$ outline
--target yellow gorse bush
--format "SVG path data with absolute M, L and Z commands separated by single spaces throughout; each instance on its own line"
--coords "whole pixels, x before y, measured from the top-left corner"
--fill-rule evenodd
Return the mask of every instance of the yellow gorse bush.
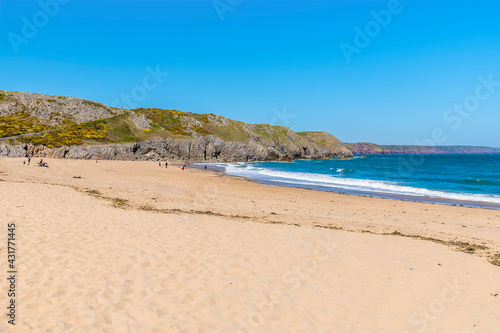
M 51 148 L 74 145 L 79 145 L 88 140 L 97 141 L 104 141 L 107 137 L 107 133 L 108 127 L 104 124 L 95 124 L 93 127 L 80 125 L 57 131 L 46 133 L 40 136 L 29 136 L 20 138 L 19 141 L 36 145 L 42 145 Z
M 49 125 L 40 124 L 37 119 L 33 117 L 29 114 L 23 111 L 22 111 L 7 115 L 0 117 L 0 137 L 5 137 L 18 135 L 22 134 L 39 132 L 44 131 L 51 129 Z

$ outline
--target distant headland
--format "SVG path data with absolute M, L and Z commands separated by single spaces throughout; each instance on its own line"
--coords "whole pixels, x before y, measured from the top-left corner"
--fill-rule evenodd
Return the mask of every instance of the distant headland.
M 355 155 L 368 155 L 391 154 L 500 154 L 500 148 L 496 148 L 480 146 L 430 146 L 408 145 L 379 145 L 371 143 L 344 143 Z

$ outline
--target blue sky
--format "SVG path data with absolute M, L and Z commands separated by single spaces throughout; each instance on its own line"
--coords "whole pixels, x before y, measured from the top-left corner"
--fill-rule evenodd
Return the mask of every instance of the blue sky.
M 382 144 L 459 144 L 500 146 L 500 0 L 450 1 L 421 1 L 227 0 L 132 1 L 126 0 L 0 0 L 0 89 L 82 97 L 110 105 L 172 108 L 197 113 L 213 113 L 247 122 L 285 125 L 296 131 L 316 130 L 329 132 L 347 142 L 367 141 Z M 158 70 L 156 82 L 149 72 Z

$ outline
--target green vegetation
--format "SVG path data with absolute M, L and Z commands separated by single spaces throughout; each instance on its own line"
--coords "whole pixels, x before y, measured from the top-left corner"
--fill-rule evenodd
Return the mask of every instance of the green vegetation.
M 183 125 L 180 119 L 182 117 L 191 117 L 203 123 L 208 122 L 208 118 L 202 116 L 205 115 L 197 115 L 174 110 L 169 110 L 154 108 L 140 108 L 133 111 L 135 112 L 143 114 L 151 121 L 153 129 L 158 129 L 160 128 L 166 130 L 174 135 L 187 136 L 191 136 L 187 126 Z M 193 131 L 201 135 L 211 133 L 203 126 L 196 126 L 190 126 Z
M 29 133 L 32 133 L 44 131 L 51 129 L 51 127 L 47 125 L 40 123 L 38 119 L 32 116 L 25 111 L 21 111 L 0 117 L 0 137 L 5 137 Z
M 9 98 L 7 97 L 12 97 L 13 95 L 12 93 L 6 94 L 8 93 L 4 91 L 0 91 L 0 100 L 4 100 Z
M 321 146 L 330 147 L 336 139 L 323 133 L 312 132 L 298 133 L 298 138 L 287 127 L 264 124 L 251 125 L 212 114 L 201 114 L 187 113 L 176 110 L 153 108 L 141 108 L 132 110 L 115 108 L 110 108 L 103 104 L 91 101 L 75 99 L 80 105 L 84 104 L 93 109 L 117 110 L 117 116 L 80 124 L 75 124 L 74 111 L 54 106 L 65 105 L 67 97 L 57 96 L 29 95 L 27 100 L 35 102 L 36 107 L 28 108 L 16 96 L 8 98 L 6 92 L 0 90 L 0 106 L 7 105 L 2 99 L 10 98 L 18 111 L 14 113 L 0 117 L 0 137 L 17 136 L 16 141 L 36 145 L 43 145 L 50 148 L 84 144 L 127 143 L 142 141 L 154 138 L 189 138 L 199 136 L 213 136 L 226 141 L 233 141 L 246 143 L 250 140 L 257 140 L 264 145 L 277 146 L 286 144 L 292 141 L 307 148 L 314 140 Z M 151 128 L 140 129 L 135 124 L 137 120 L 130 117 L 135 115 L 146 118 L 149 122 Z
M 104 104 L 95 102 L 93 101 L 84 101 L 85 104 L 93 107 L 100 108 L 105 108 L 105 109 L 107 108 Z
M 224 140 L 229 141 L 247 142 L 249 138 L 245 133 L 243 127 L 243 123 L 231 120 L 227 120 L 229 125 L 224 127 L 213 124 L 207 125 L 207 131 L 211 134 Z
M 335 137 L 329 134 L 330 133 L 320 132 L 311 131 L 309 132 L 297 132 L 298 135 L 303 138 L 314 142 L 321 148 L 332 149 L 332 150 L 344 148 L 344 144 L 339 140 Z
M 85 143 L 89 144 L 102 143 L 119 143 L 136 142 L 146 138 L 146 133 L 142 132 L 136 128 L 127 120 L 122 116 L 116 116 L 116 117 L 99 120 L 78 125 L 73 125 L 66 128 L 56 130 L 40 135 L 24 136 L 17 139 L 19 142 L 28 143 L 34 145 L 43 145 L 50 148 L 55 148 L 64 146 L 79 145 Z
M 201 126 L 194 126 L 193 129 L 196 133 L 201 134 L 208 134 L 208 131 L 204 128 Z
M 188 115 L 198 121 L 202 126 L 192 126 L 192 128 L 197 134 L 202 135 L 213 135 L 222 139 L 230 141 L 236 141 L 245 142 L 249 139 L 244 133 L 242 125 L 243 123 L 228 119 L 226 119 L 228 126 L 220 126 L 216 124 L 211 122 L 209 118 L 210 116 L 215 117 L 215 114 L 195 114 L 189 113 Z
M 95 142 L 104 141 L 107 133 L 107 127 L 103 124 L 91 124 L 94 126 L 88 125 L 77 125 L 64 129 L 62 129 L 38 135 L 20 137 L 18 141 L 35 145 L 42 145 L 50 148 L 54 148 L 63 146 L 80 145 L 86 140 L 90 140 Z
M 308 135 L 319 134 L 323 133 L 325 132 L 313 131 L 305 131 L 301 132 L 296 132 L 297 135 L 305 137 L 310 136 Z
M 268 124 L 254 124 L 252 126 L 254 131 L 262 140 L 279 145 L 284 141 L 288 140 L 287 136 L 289 129 L 283 126 L 272 126 Z
M 327 140 L 325 139 L 320 139 L 315 142 L 321 147 L 325 147 L 327 144 Z
M 90 123 L 87 124 L 95 123 L 99 124 L 103 124 L 108 128 L 107 132 L 106 141 L 112 143 L 119 143 L 136 142 L 147 137 L 144 132 L 136 128 L 130 121 L 126 120 L 125 116 L 120 115 L 114 117 L 101 120 Z
M 169 131 L 175 135 L 189 135 L 182 126 L 179 117 L 185 115 L 185 113 L 175 110 L 167 110 L 155 108 L 140 108 L 133 111 L 143 114 L 157 126 Z
M 273 126 L 266 124 L 252 125 L 250 130 L 245 123 L 222 118 L 221 122 L 211 121 L 210 115 L 205 115 L 186 113 L 175 110 L 168 110 L 153 108 L 147 109 L 141 108 L 134 110 L 125 110 L 123 115 L 113 117 L 77 125 L 66 120 L 62 119 L 65 128 L 52 131 L 43 135 L 23 136 L 17 141 L 37 145 L 43 145 L 49 148 L 82 144 L 115 143 L 125 143 L 141 141 L 154 136 L 165 138 L 172 137 L 191 137 L 193 132 L 201 136 L 212 135 L 227 141 L 249 142 L 249 135 L 258 136 L 260 141 L 272 144 L 280 144 L 287 141 L 288 128 L 281 126 Z M 6 136 L 31 133 L 53 129 L 49 126 L 33 123 L 36 119 L 24 112 L 5 118 L 2 135 Z M 149 119 L 152 129 L 139 130 L 128 118 L 131 112 L 143 114 Z M 64 118 L 61 114 L 54 111 L 49 119 Z M 322 139 L 320 143 L 326 146 L 328 140 Z M 186 117 L 186 122 L 181 121 L 181 117 Z M 188 128 L 185 123 L 191 123 Z M 18 123 L 20 126 L 11 126 Z

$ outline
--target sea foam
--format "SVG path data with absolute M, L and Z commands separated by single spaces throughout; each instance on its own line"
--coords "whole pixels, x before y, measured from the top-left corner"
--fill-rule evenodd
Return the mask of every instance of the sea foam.
M 321 187 L 325 188 L 350 190 L 376 194 L 386 194 L 446 199 L 461 201 L 469 201 L 484 202 L 500 204 L 500 195 L 495 195 L 448 192 L 408 186 L 399 185 L 395 182 L 365 179 L 343 178 L 330 175 L 314 173 L 276 170 L 261 167 L 257 167 L 250 163 L 217 163 L 215 165 L 224 169 L 227 174 L 231 175 L 240 176 L 262 181 L 270 181 L 290 185 L 314 187 Z M 340 168 L 335 170 L 338 174 L 343 172 Z

